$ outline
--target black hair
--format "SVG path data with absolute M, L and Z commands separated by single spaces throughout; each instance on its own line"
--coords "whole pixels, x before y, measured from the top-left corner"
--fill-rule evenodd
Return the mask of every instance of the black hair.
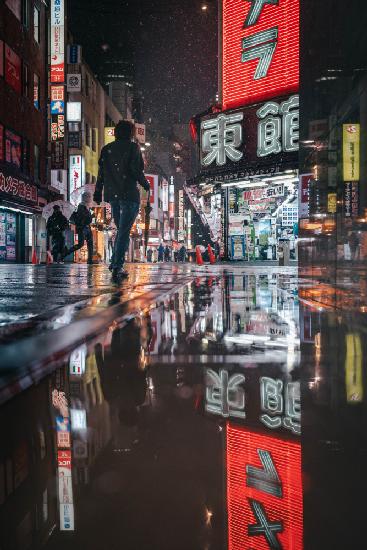
M 133 134 L 133 130 L 134 126 L 132 122 L 127 120 L 123 120 L 119 121 L 115 128 L 115 137 L 117 140 L 122 139 L 131 139 Z

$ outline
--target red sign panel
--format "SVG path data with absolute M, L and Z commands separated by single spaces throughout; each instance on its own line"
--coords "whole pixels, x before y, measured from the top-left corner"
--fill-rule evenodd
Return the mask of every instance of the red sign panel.
M 5 79 L 8 84 L 15 90 L 19 93 L 21 93 L 21 60 L 19 56 L 7 45 L 5 45 Z
M 239 427 L 233 427 L 227 424 L 227 486 L 229 550 L 242 550 L 246 548 L 254 550 L 268 550 L 273 547 L 285 550 L 303 550 L 303 509 L 301 467 L 301 444 L 257 434 Z
M 27 183 L 20 179 L 10 175 L 6 176 L 1 170 L 0 173 L 0 192 L 6 193 L 13 197 L 16 197 L 22 199 L 27 202 L 32 203 L 37 203 L 38 197 L 37 187 L 31 184 Z
M 227 109 L 267 100 L 273 97 L 289 94 L 298 91 L 299 79 L 299 0 L 223 0 L 223 108 Z

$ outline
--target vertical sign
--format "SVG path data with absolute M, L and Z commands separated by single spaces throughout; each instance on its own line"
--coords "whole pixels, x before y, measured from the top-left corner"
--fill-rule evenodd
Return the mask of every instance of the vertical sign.
M 83 160 L 81 155 L 71 155 L 69 162 L 69 191 L 70 195 L 75 191 L 80 188 L 83 184 Z
M 281 550 L 303 550 L 303 511 L 301 465 L 301 444 L 282 440 L 278 438 L 261 435 L 239 427 L 233 427 L 227 423 L 227 489 L 229 550 L 241 550 L 245 549 L 262 550 L 274 549 Z
M 64 22 L 64 0 L 51 0 L 51 83 L 62 83 L 65 79 L 65 40 L 64 33 L 65 35 Z
M 304 219 L 309 217 L 309 193 L 310 183 L 313 177 L 313 174 L 301 174 L 299 181 L 299 206 L 298 204 L 299 218 Z
M 343 178 L 345 182 L 357 182 L 360 178 L 360 124 L 343 124 Z
M 258 102 L 274 97 L 296 92 L 299 84 L 299 0 L 223 0 L 223 16 L 222 70 L 223 108 L 227 109 Z
M 146 175 L 146 179 L 149 181 L 150 187 L 150 201 L 152 208 L 152 219 L 158 219 L 158 175 Z

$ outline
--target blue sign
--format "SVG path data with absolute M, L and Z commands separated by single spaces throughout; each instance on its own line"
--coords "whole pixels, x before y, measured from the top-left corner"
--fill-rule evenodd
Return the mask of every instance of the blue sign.
M 73 45 L 69 45 L 68 50 L 68 63 L 71 64 L 76 64 L 80 63 L 80 47 L 81 46 L 72 44 Z
M 54 100 L 56 101 L 51 101 L 51 114 L 53 115 L 64 114 L 65 112 L 65 105 L 64 101 L 58 100 Z

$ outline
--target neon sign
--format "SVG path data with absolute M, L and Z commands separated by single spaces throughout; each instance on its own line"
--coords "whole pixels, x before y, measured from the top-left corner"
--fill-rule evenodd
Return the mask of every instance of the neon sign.
M 301 463 L 301 445 L 269 436 L 263 436 L 247 430 L 227 424 L 227 489 L 229 550 L 242 550 L 247 547 L 256 550 L 303 550 L 303 513 Z
M 223 108 L 227 109 L 266 100 L 273 97 L 289 94 L 297 91 L 299 82 L 299 0 L 223 0 L 223 42 L 222 46 L 223 64 L 222 68 L 223 80 Z

